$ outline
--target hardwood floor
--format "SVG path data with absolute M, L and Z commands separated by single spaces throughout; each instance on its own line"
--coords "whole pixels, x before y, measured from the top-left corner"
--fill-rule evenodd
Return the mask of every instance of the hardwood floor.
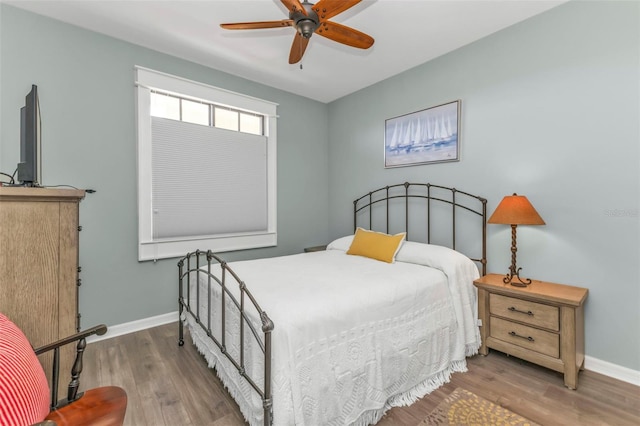
M 128 392 L 128 406 L 125 422 L 126 426 L 241 426 L 246 424 L 238 408 L 204 359 L 187 338 L 184 347 L 177 346 L 177 323 L 159 327 L 89 344 L 86 351 L 81 387 L 85 389 L 106 385 L 119 385 Z M 640 424 L 640 388 L 590 371 L 584 371 L 579 374 L 578 390 L 574 391 L 564 388 L 562 374 L 492 351 L 487 357 L 476 356 L 468 360 L 469 372 L 453 374 L 450 382 L 408 407 L 391 408 L 377 426 L 416 425 L 456 388 L 461 387 L 542 425 L 606 425 L 619 426 Z

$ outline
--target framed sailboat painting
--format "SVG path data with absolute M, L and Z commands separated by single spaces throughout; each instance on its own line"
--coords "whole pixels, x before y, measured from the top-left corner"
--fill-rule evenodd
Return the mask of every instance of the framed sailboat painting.
M 459 144 L 461 100 L 451 102 L 385 120 L 385 149 L 384 154 L 385 168 L 455 161 L 459 161 Z

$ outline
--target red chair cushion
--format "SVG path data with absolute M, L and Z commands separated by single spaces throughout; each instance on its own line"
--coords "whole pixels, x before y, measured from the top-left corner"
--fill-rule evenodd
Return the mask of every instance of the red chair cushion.
M 5 316 L 0 313 L 0 426 L 15 426 L 30 425 L 41 421 L 49 414 L 50 395 L 47 380 L 41 365 L 29 342 L 20 329 Z

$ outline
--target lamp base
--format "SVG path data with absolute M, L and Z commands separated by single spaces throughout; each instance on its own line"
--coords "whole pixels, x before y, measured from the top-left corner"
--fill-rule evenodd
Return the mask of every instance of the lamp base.
M 503 282 L 518 287 L 526 287 L 532 283 L 531 279 L 527 278 L 523 280 L 519 274 L 522 268 L 518 268 L 512 267 L 509 272 L 503 279 Z M 517 279 L 517 281 L 513 280 Z M 515 269 L 515 274 L 514 272 Z

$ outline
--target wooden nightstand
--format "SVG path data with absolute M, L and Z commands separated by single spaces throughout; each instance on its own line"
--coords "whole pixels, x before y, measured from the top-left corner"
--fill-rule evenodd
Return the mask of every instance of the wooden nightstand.
M 572 389 L 577 389 L 578 371 L 584 368 L 584 322 L 583 307 L 589 289 L 534 280 L 528 287 L 515 287 L 503 282 L 504 275 L 489 274 L 474 281 L 474 285 L 478 288 L 478 304 L 479 317 L 482 321 L 481 334 L 482 339 L 481 354 L 488 355 L 489 347 L 542 366 L 564 373 L 564 385 Z

